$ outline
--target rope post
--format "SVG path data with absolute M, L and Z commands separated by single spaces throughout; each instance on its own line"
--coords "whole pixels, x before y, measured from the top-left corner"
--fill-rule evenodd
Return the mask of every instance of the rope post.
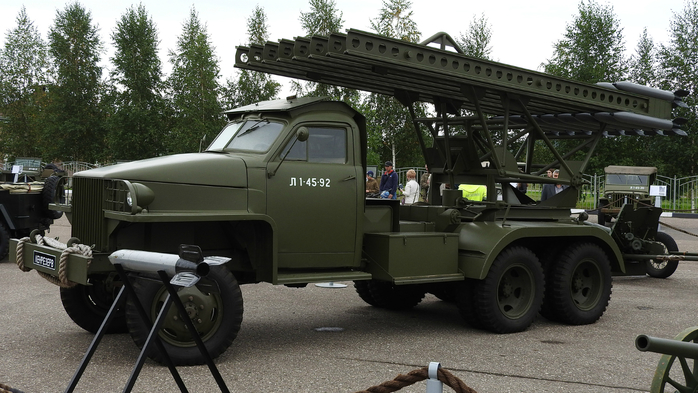
M 426 393 L 443 393 L 443 384 L 438 378 L 438 371 L 441 366 L 439 362 L 430 362 L 428 369 L 428 375 L 429 379 L 427 380 Z

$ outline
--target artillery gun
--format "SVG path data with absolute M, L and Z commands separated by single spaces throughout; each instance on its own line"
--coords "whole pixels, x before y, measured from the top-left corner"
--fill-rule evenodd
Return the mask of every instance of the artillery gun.
M 663 393 L 672 387 L 678 392 L 694 392 L 698 390 L 698 368 L 696 364 L 698 360 L 698 325 L 684 330 L 676 336 L 673 340 L 653 337 L 645 335 L 639 335 L 635 341 L 636 348 L 641 351 L 653 352 L 663 354 L 659 361 L 651 387 L 650 393 Z
M 61 299 L 70 317 L 85 330 L 96 331 L 122 281 L 107 257 L 126 249 L 137 259 L 140 251 L 171 254 L 182 244 L 197 245 L 206 257 L 228 258 L 196 285 L 179 291 L 212 357 L 222 354 L 236 338 L 242 319 L 241 284 L 265 282 L 299 288 L 310 283 L 352 281 L 360 298 L 376 307 L 406 310 L 419 304 L 427 292 L 456 302 L 461 315 L 472 326 L 503 334 L 527 330 L 538 313 L 566 324 L 592 324 L 604 314 L 611 297 L 612 275 L 652 274 L 651 266 L 664 272 L 665 260 L 696 259 L 694 254 L 678 256 L 675 242 L 657 231 L 660 208 L 625 206 L 611 228 L 589 222 L 587 213 L 572 214 L 583 179 L 582 174 L 599 142 L 606 136 L 637 135 L 683 135 L 681 119 L 672 118 L 672 107 L 682 104 L 683 92 L 673 93 L 622 82 L 611 85 L 592 85 L 462 55 L 447 34 L 436 35 L 420 45 L 350 29 L 346 34 L 307 37 L 236 48 L 236 67 L 392 96 L 405 106 L 432 177 L 427 203 L 402 206 L 395 200 L 365 198 L 367 137 L 365 117 L 345 103 L 309 97 L 262 102 L 226 111 L 229 123 L 205 151 L 131 162 L 77 173 L 73 179 L 73 205 L 53 204 L 54 209 L 66 212 L 72 224 L 72 243 L 94 244 L 92 258 L 72 254 L 59 261 L 62 251 L 26 241 L 12 257 L 24 259 L 24 265 L 56 277 L 63 270 L 71 286 L 61 289 Z M 203 363 L 179 314 L 167 318 L 159 334 L 174 364 Z M 157 315 L 167 293 L 162 286 L 143 277 L 133 285 L 152 317 Z M 568 188 L 543 202 L 532 199 L 510 183 L 564 183 Z M 149 332 L 129 304 L 112 331 L 128 330 L 140 346 Z M 456 188 L 460 183 L 486 186 L 486 197 L 481 201 L 467 200 Z M 560 179 L 543 178 L 547 168 L 560 167 Z M 433 116 L 419 116 L 421 105 L 433 105 Z M 547 162 L 536 161 L 542 151 L 551 159 Z M 162 362 L 161 354 L 150 351 L 150 357 Z M 134 266 L 153 265 L 133 259 Z M 438 185 L 449 186 L 441 194 Z

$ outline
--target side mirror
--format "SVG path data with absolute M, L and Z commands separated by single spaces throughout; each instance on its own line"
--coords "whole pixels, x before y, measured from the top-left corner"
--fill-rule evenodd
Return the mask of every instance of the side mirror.
M 274 170 L 267 173 L 268 179 L 274 176 L 280 166 L 286 158 L 297 141 L 303 142 L 307 141 L 309 137 L 309 131 L 307 127 L 299 127 L 296 133 L 296 139 L 292 143 L 290 148 L 286 152 L 279 162 L 279 163 Z
M 296 135 L 296 137 L 298 141 L 303 142 L 307 141 L 309 137 L 309 131 L 307 127 L 301 127 L 297 130 Z

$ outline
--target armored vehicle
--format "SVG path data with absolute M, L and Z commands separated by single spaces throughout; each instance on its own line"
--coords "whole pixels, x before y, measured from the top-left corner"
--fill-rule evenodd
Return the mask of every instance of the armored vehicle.
M 614 166 L 615 165 L 604 168 L 605 176 L 605 183 L 603 196 L 599 198 L 598 213 L 598 223 L 605 224 L 611 221 L 611 219 L 616 217 L 624 204 L 633 204 L 652 205 L 652 199 L 650 196 L 650 186 L 654 183 L 657 173 L 657 167 Z
M 601 318 L 610 300 L 613 274 L 646 274 L 649 260 L 658 264 L 674 257 L 658 238 L 657 225 L 660 209 L 626 205 L 612 229 L 589 222 L 587 213 L 573 214 L 583 172 L 598 142 L 607 135 L 686 135 L 672 116 L 673 105 L 685 105 L 678 94 L 622 82 L 611 87 L 590 85 L 463 55 L 446 34 L 439 34 L 418 45 L 352 29 L 346 33 L 302 38 L 237 48 L 236 67 L 388 95 L 405 105 L 412 125 L 430 171 L 429 204 L 401 205 L 395 200 L 365 198 L 367 137 L 365 117 L 345 103 L 307 97 L 261 102 L 224 112 L 230 122 L 204 152 L 154 158 L 80 172 L 73 177 L 73 205 L 52 204 L 71 218 L 73 243 L 94 245 L 91 257 L 71 254 L 60 263 L 61 250 L 24 241 L 14 257 L 23 259 L 24 265 L 57 277 L 62 266 L 69 287 L 60 290 L 65 310 L 81 327 L 95 332 L 123 278 L 118 276 L 108 258 L 112 253 L 130 250 L 175 254 L 181 244 L 200 246 L 204 255 L 231 258 L 195 286 L 179 290 L 189 316 L 170 311 L 159 334 L 175 364 L 194 364 L 204 362 L 181 319 L 191 317 L 212 356 L 218 356 L 232 344 L 241 326 L 243 303 L 240 285 L 263 282 L 298 288 L 313 282 L 353 281 L 359 297 L 372 306 L 406 310 L 419 304 L 427 292 L 457 303 L 460 314 L 473 326 L 501 334 L 527 330 L 538 313 L 566 324 L 590 324 Z M 570 187 L 541 203 L 511 187 L 511 183 L 552 183 L 542 176 L 549 167 L 561 167 L 560 181 Z M 150 314 L 155 317 L 166 296 L 163 286 L 143 273 L 133 283 Z M 113 324 L 113 332 L 128 329 L 137 344 L 142 346 L 148 332 L 131 303 Z M 458 184 L 485 184 L 488 193 L 482 202 L 464 199 Z M 418 105 L 432 105 L 434 116 L 418 117 Z M 541 156 L 554 157 L 550 162 L 535 162 Z M 162 362 L 156 350 L 149 355 Z M 442 182 L 450 187 L 438 192 Z

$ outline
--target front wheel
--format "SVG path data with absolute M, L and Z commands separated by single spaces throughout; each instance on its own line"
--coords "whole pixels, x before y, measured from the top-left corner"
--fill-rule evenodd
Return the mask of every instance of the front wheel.
M 205 287 L 201 284 L 188 288 L 181 288 L 177 293 L 187 312 L 187 316 L 180 315 L 174 303 L 168 308 L 159 336 L 169 356 L 175 365 L 197 365 L 205 363 L 205 359 L 200 352 L 191 333 L 187 328 L 182 318 L 186 317 L 191 319 L 212 358 L 216 358 L 230 346 L 239 332 L 243 315 L 243 301 L 241 291 L 236 279 L 227 269 L 222 267 L 213 269 L 205 280 L 212 284 Z M 169 293 L 161 282 L 145 279 L 137 279 L 133 286 L 151 321 L 155 321 Z M 138 347 L 142 349 L 150 330 L 142 320 L 133 301 L 129 299 L 126 309 L 126 315 L 129 332 Z M 155 345 L 150 345 L 147 356 L 160 363 L 164 363 L 164 358 Z
M 659 261 L 652 260 L 648 260 L 646 266 L 647 274 L 652 277 L 659 278 L 666 278 L 672 275 L 677 269 L 679 261 L 677 260 L 657 260 Z M 678 251 L 678 247 L 675 241 L 671 236 L 664 232 L 657 232 L 656 241 L 661 242 L 665 246 L 667 253 L 672 254 L 670 253 Z
M 70 288 L 60 288 L 60 296 L 63 307 L 70 318 L 79 326 L 85 330 L 92 333 L 96 333 L 101 325 L 113 302 L 121 287 L 121 283 L 115 280 L 112 276 L 105 278 L 88 278 L 88 285 L 82 285 L 80 284 Z M 107 334 L 114 334 L 127 332 L 124 308 L 120 308 L 115 311 L 115 315 L 106 331 Z
M 488 330 L 498 333 L 510 333 L 522 331 L 529 327 L 538 313 L 542 304 L 544 288 L 544 277 L 542 268 L 537 257 L 530 249 L 518 245 L 504 249 L 494 261 L 485 279 L 476 282 L 475 297 L 475 313 L 480 319 L 481 326 Z
M 551 267 L 547 281 L 548 288 L 546 298 L 552 319 L 572 325 L 592 324 L 604 314 L 609 302 L 612 288 L 610 262 L 606 253 L 598 245 L 590 243 L 578 243 L 567 248 L 555 265 Z

